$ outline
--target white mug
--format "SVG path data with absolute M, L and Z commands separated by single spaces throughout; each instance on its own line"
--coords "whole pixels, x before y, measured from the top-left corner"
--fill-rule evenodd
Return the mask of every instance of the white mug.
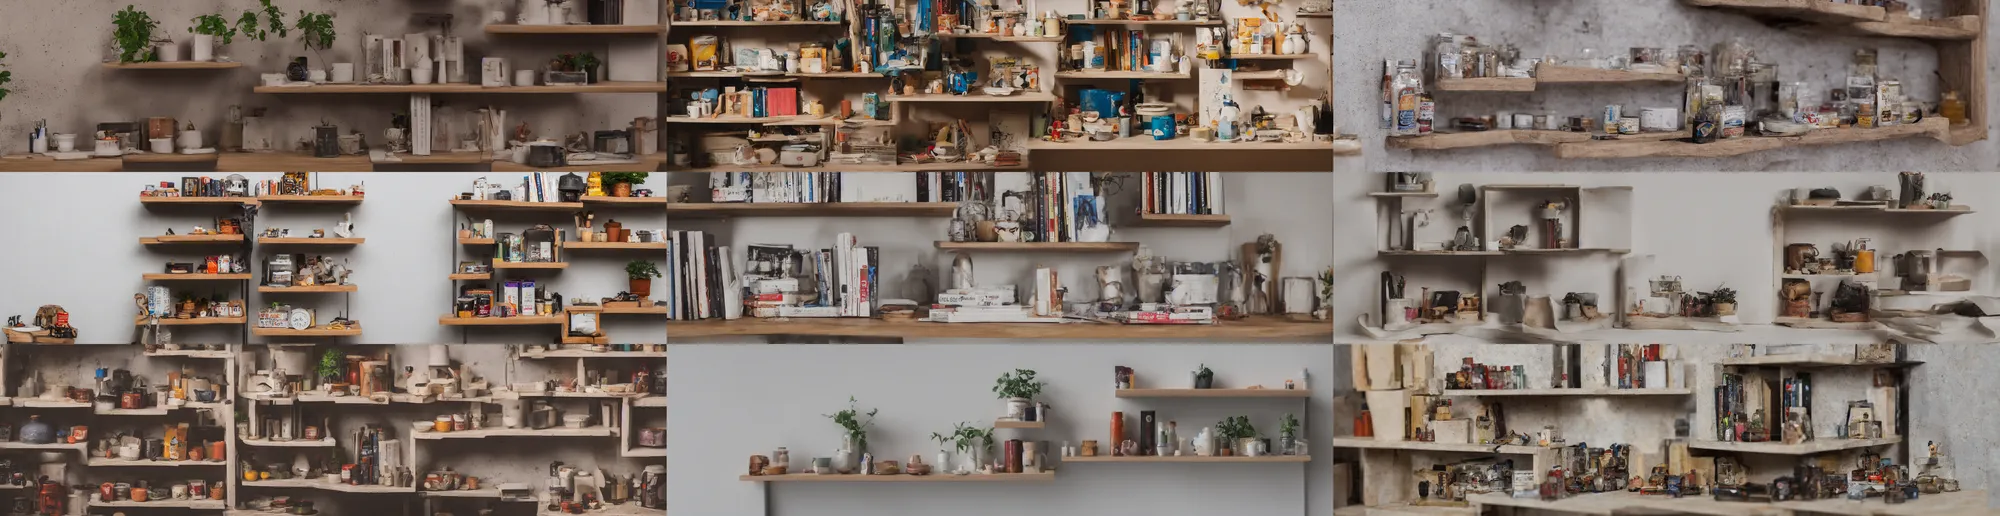
M 435 71 L 429 67 L 420 67 L 410 69 L 411 75 L 411 80 L 413 84 L 423 85 L 431 83 Z
M 353 63 L 333 63 L 331 70 L 331 82 L 338 83 L 350 83 L 355 82 L 355 69 Z
M 481 84 L 485 87 L 500 87 L 507 86 L 509 66 L 504 58 L 488 57 L 482 58 L 481 67 Z
M 54 137 L 57 152 L 67 153 L 75 151 L 75 142 L 78 136 L 74 134 L 56 134 Z
M 536 71 L 531 69 L 514 70 L 514 86 L 534 86 Z
M 173 153 L 173 139 L 169 138 L 155 138 L 149 140 L 152 152 L 156 153 L 165 154 Z

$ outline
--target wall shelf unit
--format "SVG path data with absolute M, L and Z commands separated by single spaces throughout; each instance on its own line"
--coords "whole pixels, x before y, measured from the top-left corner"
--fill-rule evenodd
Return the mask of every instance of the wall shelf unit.
M 1299 322 L 1275 316 L 1254 316 L 1246 319 L 1205 325 L 1131 325 L 1095 323 L 969 323 L 891 322 L 877 319 L 855 318 L 825 319 L 752 319 L 688 321 L 668 321 L 668 334 L 675 338 L 734 336 L 774 336 L 791 335 L 833 337 L 951 338 L 964 339 L 1143 339 L 1166 340 L 1191 339 L 1330 339 L 1332 334 L 1331 321 Z
M 670 203 L 665 206 L 670 217 L 692 219 L 758 217 L 951 217 L 958 208 L 958 204 L 950 202 L 849 202 L 845 203 Z

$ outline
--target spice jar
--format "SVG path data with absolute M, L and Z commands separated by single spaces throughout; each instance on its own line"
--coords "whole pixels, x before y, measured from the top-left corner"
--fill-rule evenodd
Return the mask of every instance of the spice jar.
M 433 430 L 440 432 L 447 432 L 452 431 L 453 427 L 452 417 L 449 415 L 439 415 L 434 420 Z

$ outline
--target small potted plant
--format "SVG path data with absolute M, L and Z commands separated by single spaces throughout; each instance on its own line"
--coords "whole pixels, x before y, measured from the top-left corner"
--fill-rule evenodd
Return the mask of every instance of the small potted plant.
M 1288 413 L 1281 420 L 1280 439 L 1278 447 L 1279 454 L 1288 455 L 1296 455 L 1295 448 L 1297 444 L 1297 434 L 1299 423 L 1294 414 Z
M 201 62 L 227 60 L 216 58 L 214 51 L 218 39 L 222 45 L 229 45 L 238 32 L 225 17 L 219 14 L 205 14 L 192 19 L 193 25 L 188 31 L 193 34 L 192 53 L 192 61 Z
M 642 298 L 650 297 L 652 278 L 662 275 L 653 262 L 645 260 L 633 260 L 626 265 L 629 281 L 629 292 L 635 296 Z
M 1319 307 L 1314 313 L 1316 319 L 1327 320 L 1332 318 L 1332 309 L 1334 294 L 1334 272 L 1332 267 L 1328 267 L 1317 276 L 1319 288 Z
M 344 356 L 336 350 L 329 349 L 324 352 L 317 367 L 317 373 L 321 379 L 321 384 L 333 391 L 344 391 L 347 385 L 341 381 L 341 374 L 344 363 Z
M 992 390 L 1002 399 L 1006 400 L 1006 419 L 1033 421 L 1037 419 L 1031 410 L 1033 398 L 1039 394 L 1047 382 L 1035 381 L 1036 372 L 1028 369 L 1017 369 L 1011 373 L 1004 373 L 997 380 Z
M 299 40 L 304 48 L 314 53 L 315 58 L 322 58 L 321 52 L 330 49 L 337 38 L 333 23 L 334 13 L 313 13 L 301 10 L 293 27 L 300 32 Z M 326 69 L 306 65 L 308 75 L 307 80 L 314 82 L 327 82 L 328 74 Z
M 1225 456 L 1230 455 L 1233 449 L 1234 454 L 1240 456 L 1256 456 L 1257 432 L 1246 416 L 1231 416 L 1220 422 L 1216 427 L 1219 440 L 1224 446 L 1222 450 Z
M 1714 315 L 1719 317 L 1736 315 L 1737 293 L 1733 288 L 1719 287 L 1708 294 L 1710 308 Z
M 597 84 L 600 80 L 600 70 L 603 63 L 600 59 L 591 52 L 585 52 L 576 58 L 576 65 L 586 76 L 586 84 Z
M 1198 389 L 1209 389 L 1213 387 L 1213 372 L 1203 364 L 1192 374 L 1193 380 L 1193 388 Z
M 631 197 L 634 184 L 643 184 L 650 174 L 646 172 L 604 172 L 600 176 L 601 183 L 609 186 L 611 195 L 615 197 Z
M 979 472 L 983 457 L 990 454 L 994 439 L 994 429 L 988 428 L 982 429 L 970 426 L 966 423 L 956 423 L 952 434 L 933 434 L 932 438 L 942 445 L 949 441 L 958 454 L 959 460 L 957 467 L 951 470 L 957 474 L 969 474 Z M 947 453 L 941 450 L 937 467 L 944 468 L 951 467 Z
M 154 61 L 158 51 L 154 45 L 154 35 L 158 28 L 158 22 L 150 17 L 147 12 L 138 10 L 133 6 L 129 5 L 123 10 L 114 14 L 114 42 L 120 53 L 119 63 L 137 63 Z
M 845 473 L 856 469 L 854 462 L 864 456 L 868 447 L 867 432 L 872 425 L 872 419 L 880 409 L 872 409 L 864 414 L 859 411 L 854 397 L 850 397 L 850 408 L 826 415 L 843 429 L 842 448 L 836 455 L 835 468 Z

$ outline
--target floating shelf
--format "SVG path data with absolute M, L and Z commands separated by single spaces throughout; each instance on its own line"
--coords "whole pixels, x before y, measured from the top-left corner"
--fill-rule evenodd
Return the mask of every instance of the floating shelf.
M 1534 446 L 1457 443 L 1447 443 L 1416 441 L 1394 441 L 1378 440 L 1371 437 L 1360 437 L 1346 436 L 1333 438 L 1331 446 L 1337 448 L 1382 449 L 1509 455 L 1534 455 L 1546 452 L 1554 452 L 1556 449 Z
M 1885 204 L 1843 205 L 1779 205 L 1779 209 L 1788 212 L 1800 212 L 1804 213 L 1821 212 L 1867 212 L 1897 214 L 1949 216 L 1976 213 L 1970 206 L 1954 205 L 1946 209 L 1936 209 L 1922 208 L 1916 209 L 1900 208 L 1890 208 Z
M 193 466 L 228 466 L 227 461 L 193 461 L 183 460 L 177 461 L 165 460 L 125 459 L 93 457 L 86 462 L 89 467 L 170 467 Z
M 490 169 L 495 172 L 648 172 L 656 170 L 666 159 L 665 154 L 652 154 L 650 155 L 639 155 L 627 160 L 576 163 L 557 167 L 535 167 L 520 163 L 502 160 L 490 161 Z
M 304 286 L 258 286 L 257 291 L 261 293 L 327 293 L 358 292 L 358 285 L 326 285 Z
M 980 94 L 957 95 L 943 94 L 891 95 L 883 97 L 892 102 L 927 103 L 986 103 L 1037 102 L 1048 103 L 1060 101 L 1055 95 L 1047 92 L 1021 92 L 1013 95 L 1003 96 L 996 96 Z
M 1550 388 L 1546 389 L 1444 389 L 1443 395 L 1449 397 L 1539 397 L 1566 396 L 1589 397 L 1620 396 L 1687 396 L 1694 392 L 1689 388 L 1673 388 L 1655 389 L 1633 388 Z
M 1489 78 L 1446 78 L 1437 80 L 1432 87 L 1437 91 L 1452 92 L 1530 92 L 1536 90 L 1536 81 L 1532 78 Z
M 259 203 L 258 199 L 250 197 L 211 197 L 189 196 L 170 197 L 166 196 L 140 196 L 140 202 L 144 205 L 242 205 L 247 204 L 254 205 Z
M 604 196 L 584 196 L 579 199 L 585 205 L 643 206 L 655 206 L 668 204 L 668 199 L 664 197 L 626 197 Z
M 240 439 L 241 443 L 247 446 L 258 447 L 307 448 L 332 447 L 337 445 L 335 439 L 329 437 L 317 440 L 306 440 L 276 441 L 260 439 Z
M 337 330 L 321 328 L 311 328 L 304 330 L 296 330 L 288 328 L 253 328 L 253 334 L 259 336 L 284 337 L 331 337 L 358 336 L 362 334 L 362 328 L 352 328 Z
M 839 203 L 673 203 L 665 206 L 670 218 L 790 217 L 798 216 L 813 217 L 951 217 L 958 208 L 958 203 L 942 202 L 843 202 Z
M 330 246 L 359 245 L 365 242 L 365 238 L 322 238 L 300 237 L 283 237 L 281 238 L 261 238 L 256 241 L 261 245 L 313 245 Z
M 995 41 L 1028 43 L 1029 42 L 1064 42 L 1066 38 L 1059 36 L 1013 36 L 985 33 L 939 33 L 934 35 L 941 39 L 985 39 Z
M 602 426 L 580 428 L 567 428 L 561 427 L 537 430 L 523 428 L 517 429 L 497 428 L 444 432 L 416 432 L 413 437 L 420 440 L 473 439 L 496 437 L 605 437 L 617 435 L 616 429 Z
M 153 237 L 141 237 L 139 240 L 142 245 L 193 244 L 218 243 L 235 243 L 245 241 L 244 235 L 238 234 L 213 234 L 209 235 L 164 235 Z
M 229 273 L 208 274 L 204 273 L 177 274 L 171 273 L 149 273 L 143 275 L 142 279 L 149 281 L 244 281 L 252 279 L 252 275 L 248 273 L 235 274 Z
M 573 358 L 665 358 L 668 354 L 663 351 L 654 352 L 650 351 L 593 351 L 585 349 L 570 348 L 550 351 L 536 352 L 524 352 L 519 357 L 525 359 L 550 359 Z
M 450 274 L 448 278 L 453 281 L 471 281 L 490 280 L 493 276 L 489 273 L 459 273 L 455 274 Z
M 1604 84 L 1649 82 L 1672 83 L 1682 83 L 1686 81 L 1686 75 L 1676 72 L 1642 72 L 1626 70 L 1604 69 L 1553 65 L 1545 63 L 1537 66 L 1534 84 Z
M 1500 251 L 1460 251 L 1438 250 L 1378 250 L 1377 255 L 1382 256 L 1428 256 L 1451 257 L 1476 256 L 1499 256 L 1505 254 Z
M 1045 428 L 1047 422 L 1042 420 L 1030 421 L 999 419 L 994 422 L 993 428 L 1020 429 L 1040 429 Z
M 157 318 L 157 324 L 161 326 L 187 326 L 210 325 L 238 325 L 245 324 L 247 318 L 239 317 L 212 317 L 208 318 L 192 318 L 188 319 L 170 318 Z M 135 317 L 135 326 L 149 326 L 149 319 L 145 317 Z
M 1311 390 L 1297 389 L 1268 388 L 1264 389 L 1138 389 L 1115 389 L 1115 397 L 1123 399 L 1142 398 L 1311 398 Z
M 754 27 L 777 26 L 844 26 L 847 22 L 835 21 L 806 21 L 802 20 L 768 21 L 716 20 L 706 21 L 669 21 L 667 26 L 702 27 Z
M 665 93 L 667 89 L 665 82 L 621 82 L 607 81 L 588 85 L 523 86 L 485 87 L 475 84 L 378 85 L 366 84 L 345 85 L 329 84 L 305 86 L 256 86 L 252 93 L 267 94 L 409 94 L 422 93 L 445 94 L 571 94 L 594 93 Z
M 1237 463 L 1306 463 L 1311 461 L 1311 456 L 1285 455 L 1263 456 L 1115 456 L 1099 455 L 1097 456 L 1078 456 L 1061 458 L 1062 463 Z
M 359 204 L 363 202 L 365 196 L 349 195 L 266 195 L 255 198 L 260 202 L 283 203 L 320 204 Z
M 457 243 L 461 245 L 490 246 L 496 244 L 493 238 L 458 238 Z
M 598 312 L 605 314 L 646 315 L 667 315 L 669 312 L 669 308 L 665 306 L 642 306 L 638 307 L 605 307 Z
M 1732 366 L 1810 367 L 1909 367 L 1924 364 L 1919 361 L 1912 361 L 1869 363 L 1859 362 L 1850 354 L 1773 354 L 1760 356 L 1725 358 L 1719 361 L 1717 365 Z
M 1440 150 L 1520 144 L 1531 145 L 1552 145 L 1562 143 L 1590 141 L 1590 134 L 1581 132 L 1538 130 L 1502 129 L 1498 130 L 1467 132 L 1436 132 L 1428 135 L 1412 136 L 1398 136 L 1386 138 L 1385 142 L 1389 148 L 1416 150 Z
M 989 251 L 1054 252 L 1123 252 L 1136 251 L 1141 245 L 1137 242 L 963 242 L 935 241 L 935 248 L 941 250 Z
M 748 117 L 733 116 L 723 117 L 706 117 L 668 116 L 663 119 L 666 124 L 769 124 L 794 120 L 800 118 L 792 116 Z
M 1844 128 L 1818 129 L 1800 136 L 1764 137 L 1750 136 L 1721 140 L 1712 143 L 1700 144 L 1684 141 L 1595 141 L 1555 145 L 1556 157 L 1564 159 L 1597 159 L 1663 157 L 1709 158 L 1729 157 L 1784 148 L 1881 141 L 1925 136 L 1945 142 L 1949 137 L 1948 121 L 1941 118 L 1929 118 L 1915 124 L 1904 124 L 1881 128 Z
M 297 479 L 242 481 L 240 485 L 247 487 L 312 489 L 350 493 L 412 493 L 416 492 L 414 487 L 400 487 L 373 485 L 353 485 L 341 483 L 329 482 L 322 479 Z
M 12 441 L 0 442 L 0 450 L 31 450 L 54 451 L 75 451 L 82 452 L 86 451 L 88 444 L 84 443 L 69 444 L 61 443 L 39 444 L 34 444 Z
M 219 157 L 217 153 L 187 154 L 171 153 L 131 153 L 120 156 L 121 168 L 123 164 L 177 164 L 214 163 L 218 161 Z
M 1056 74 L 1057 78 L 1086 80 L 1091 79 L 1130 79 L 1153 80 L 1189 80 L 1193 78 L 1188 74 L 1175 72 L 1125 71 L 1061 71 Z
M 562 242 L 561 245 L 564 249 L 579 250 L 658 250 L 663 251 L 667 249 L 667 242 L 662 241 L 656 242 L 586 242 L 573 241 L 569 242 Z
M 1220 20 L 1140 20 L 1118 19 L 1088 19 L 1068 18 L 1063 20 L 1066 24 L 1083 25 L 1140 25 L 1163 26 L 1219 26 L 1224 23 Z
M 1133 227 L 1222 227 L 1230 225 L 1230 216 L 1225 214 L 1161 214 L 1140 212 L 1135 219 L 1128 221 L 1126 225 Z
M 1033 140 L 1027 143 L 1030 151 L 1059 150 L 1097 151 L 1110 150 L 1185 151 L 1235 150 L 1248 151 L 1335 151 L 1334 142 L 1238 142 L 1202 141 L 1191 138 L 1177 138 L 1166 140 L 1157 140 L 1149 136 L 1136 136 L 1103 141 L 1093 141 L 1085 139 L 1076 139 L 1060 142 Z
M 667 167 L 671 170 L 689 172 L 912 172 L 935 171 L 1004 171 L 1027 170 L 1031 168 L 1028 162 L 1024 160 L 1017 165 L 989 165 L 973 163 L 953 162 L 878 164 L 823 163 L 815 167 L 789 167 L 773 165 L 752 166 L 740 165 L 726 165 L 695 167 Z
M 1856 23 L 1849 27 L 1854 32 L 1865 35 L 1876 36 L 1936 40 L 1973 40 L 1979 37 L 1982 18 L 1973 14 L 1932 20 L 1921 20 L 1891 15 L 1881 22 L 1864 22 Z
M 1422 198 L 1435 198 L 1440 195 L 1434 191 L 1426 191 L 1424 192 L 1370 192 L 1368 196 L 1378 198 L 1407 198 L 1411 197 Z
M 661 395 L 636 398 L 632 400 L 634 407 L 655 408 L 663 408 L 668 406 L 668 397 Z
M 1296 60 L 1311 59 L 1317 57 L 1317 54 L 1307 53 L 1302 53 L 1298 54 L 1232 54 L 1224 57 L 1224 59 L 1241 60 Z
M 28 398 L 14 398 L 11 406 L 27 408 L 68 409 L 81 408 L 85 409 L 92 408 L 92 404 L 66 399 Z
M 488 24 L 483 27 L 487 34 L 526 34 L 549 35 L 661 35 L 668 29 L 665 25 L 601 25 L 571 24 L 555 25 Z
M 452 206 L 462 209 L 530 210 L 576 211 L 585 208 L 583 203 L 512 201 L 486 200 L 467 200 L 453 199 L 449 201 Z
M 462 318 L 451 316 L 441 316 L 438 324 L 445 326 L 511 326 L 534 325 L 561 325 L 566 322 L 566 318 L 561 316 L 481 317 L 474 317 Z
M 129 70 L 212 70 L 240 68 L 244 64 L 239 62 L 190 61 L 163 62 L 156 61 L 152 62 L 122 63 L 102 63 L 103 67 L 108 69 Z
M 492 268 L 496 270 L 517 269 L 552 270 L 557 270 L 568 269 L 569 262 L 509 262 L 496 259 L 491 262 Z
M 844 482 L 869 483 L 896 482 L 928 483 L 983 482 L 1031 482 L 1052 481 L 1055 476 L 1055 471 L 1046 471 L 1041 473 L 1005 473 L 958 475 L 937 473 L 921 476 L 904 474 L 886 475 L 834 474 L 822 475 L 810 473 L 797 473 L 781 475 L 739 475 L 739 481 L 754 482 Z
M 127 500 L 119 501 L 104 501 L 93 498 L 86 503 L 90 507 L 121 508 L 176 508 L 198 510 L 224 510 L 228 508 L 226 500 L 204 499 L 173 499 L 151 500 L 140 502 Z
M 1687 441 L 1690 449 L 1762 454 L 1785 455 L 1807 455 L 1898 444 L 1904 440 L 1900 437 L 1869 439 L 1845 439 L 1828 437 L 1806 441 L 1798 444 L 1785 444 L 1781 442 L 1739 442 L 1696 440 Z
M 233 352 L 225 350 L 202 350 L 184 349 L 174 350 L 160 349 L 154 351 L 144 352 L 144 356 L 155 357 L 183 357 L 201 359 L 228 359 L 234 356 Z
M 1093 323 L 967 323 L 895 322 L 863 318 L 820 318 L 712 320 L 700 321 L 668 321 L 669 338 L 796 335 L 843 337 L 937 338 L 975 339 L 1149 339 L 1153 340 L 1210 339 L 1229 341 L 1245 339 L 1331 339 L 1333 332 L 1330 321 L 1298 322 L 1275 316 L 1255 316 L 1245 319 L 1202 325 L 1148 325 Z

